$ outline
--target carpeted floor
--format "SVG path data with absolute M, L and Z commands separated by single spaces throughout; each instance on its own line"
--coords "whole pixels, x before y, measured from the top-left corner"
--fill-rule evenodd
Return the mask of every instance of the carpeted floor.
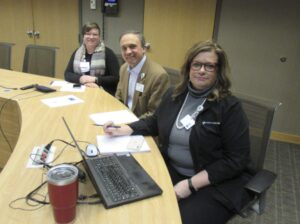
M 265 168 L 274 172 L 278 175 L 276 181 L 269 190 L 267 196 L 267 203 L 265 212 L 261 215 L 253 214 L 247 218 L 236 217 L 228 222 L 228 224 L 300 224 L 300 145 L 286 143 L 274 141 L 271 141 L 268 148 L 265 163 Z

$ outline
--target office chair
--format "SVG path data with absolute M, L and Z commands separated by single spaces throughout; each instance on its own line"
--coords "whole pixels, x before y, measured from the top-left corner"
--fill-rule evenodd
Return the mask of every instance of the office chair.
M 11 49 L 14 44 L 12 43 L 10 43 L 0 42 L 0 68 L 11 70 Z
M 174 86 L 172 87 L 176 86 L 177 82 L 178 83 L 180 79 L 180 72 L 177 70 L 172 68 L 166 67 L 164 67 L 164 68 L 169 75 L 170 85 L 170 86 Z
M 37 45 L 27 45 L 25 51 L 24 59 L 23 64 L 23 72 L 28 73 L 36 74 L 50 77 L 54 77 L 55 75 L 55 71 L 56 47 L 43 46 Z
M 254 210 L 257 214 L 261 214 L 264 212 L 266 200 L 266 193 L 275 180 L 276 178 L 276 174 L 270 171 L 263 169 L 266 152 L 268 145 L 270 137 L 274 114 L 280 104 L 276 102 L 273 102 L 266 100 L 261 99 L 236 93 L 234 95 L 238 97 L 241 100 L 243 108 L 247 116 L 249 121 L 250 133 L 251 155 L 252 163 L 250 167 L 256 174 L 245 186 L 246 189 L 253 193 L 253 200 L 247 205 L 244 208 L 239 215 L 243 217 L 249 216 Z

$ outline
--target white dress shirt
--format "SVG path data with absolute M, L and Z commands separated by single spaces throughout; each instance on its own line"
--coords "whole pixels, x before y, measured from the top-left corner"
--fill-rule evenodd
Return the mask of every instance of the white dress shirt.
M 146 59 L 146 55 L 144 55 L 142 59 L 134 68 L 130 68 L 130 66 L 129 65 L 127 69 L 129 73 L 128 96 L 127 105 L 130 109 L 132 109 L 133 99 L 136 88 L 136 85 L 138 77 L 142 68 L 144 64 Z

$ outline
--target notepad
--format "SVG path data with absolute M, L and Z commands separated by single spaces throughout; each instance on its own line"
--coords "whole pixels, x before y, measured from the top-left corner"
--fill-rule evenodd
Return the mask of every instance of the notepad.
M 94 123 L 98 125 L 102 125 L 110 121 L 115 123 L 116 124 L 124 124 L 133 122 L 138 120 L 138 118 L 131 112 L 127 110 L 117 110 L 119 111 L 106 112 L 100 113 L 90 114 L 90 118 L 94 121 Z
M 98 135 L 97 138 L 97 144 L 100 151 L 100 153 L 104 154 L 121 153 L 128 153 L 128 152 L 132 153 L 141 152 L 145 152 L 150 151 L 150 148 L 142 135 L 128 136 L 114 136 L 102 135 Z
M 86 86 L 82 85 L 78 87 L 74 87 L 74 84 L 72 83 L 68 83 L 70 84 L 66 84 L 60 88 L 60 91 L 65 92 L 84 92 L 86 88 Z
M 65 81 L 55 80 L 51 82 L 51 86 L 61 87 L 60 90 L 60 91 L 65 92 L 84 92 L 86 88 L 84 85 L 79 86 L 81 87 L 74 88 L 74 83 L 70 83 Z
M 68 95 L 64 96 L 51 98 L 43 99 L 40 101 L 42 102 L 48 106 L 53 108 L 55 107 L 59 107 L 71 105 L 85 102 L 83 100 L 73 95 Z

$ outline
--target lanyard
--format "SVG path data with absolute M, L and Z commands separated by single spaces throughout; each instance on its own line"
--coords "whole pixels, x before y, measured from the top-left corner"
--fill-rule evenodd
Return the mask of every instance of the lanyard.
M 203 102 L 199 105 L 198 105 L 196 109 L 192 114 L 192 115 L 187 114 L 183 119 L 187 117 L 188 116 L 190 116 L 191 119 L 195 121 L 196 119 L 196 118 L 201 111 L 203 111 L 204 107 L 205 106 L 203 106 L 206 101 L 206 97 Z M 182 106 L 177 117 L 176 122 L 176 126 L 178 129 L 182 129 L 184 126 L 181 121 L 179 121 L 180 116 L 181 118 L 182 111 L 186 103 L 187 99 L 189 95 L 189 93 L 188 93 Z

